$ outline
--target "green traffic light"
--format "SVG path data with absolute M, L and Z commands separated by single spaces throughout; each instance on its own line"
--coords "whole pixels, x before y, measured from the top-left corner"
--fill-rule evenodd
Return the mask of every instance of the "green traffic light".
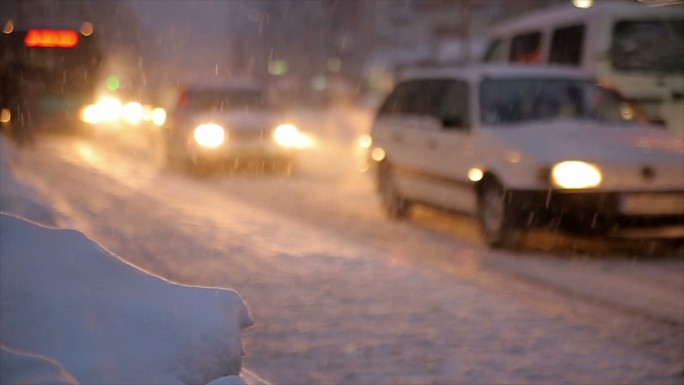
M 121 84 L 120 79 L 115 75 L 110 75 L 106 80 L 106 87 L 111 91 L 115 91 L 119 89 Z

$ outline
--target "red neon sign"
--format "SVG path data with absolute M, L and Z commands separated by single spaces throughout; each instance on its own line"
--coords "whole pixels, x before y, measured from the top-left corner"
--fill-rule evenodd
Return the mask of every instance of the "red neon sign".
M 72 48 L 78 45 L 78 35 L 75 31 L 67 30 L 29 30 L 25 38 L 25 45 L 29 47 L 41 47 L 64 48 Z

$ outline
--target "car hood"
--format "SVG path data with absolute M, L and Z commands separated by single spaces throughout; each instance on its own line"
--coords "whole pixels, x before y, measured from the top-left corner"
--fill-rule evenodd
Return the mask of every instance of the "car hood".
M 565 160 L 582 160 L 595 163 L 622 164 L 631 164 L 684 162 L 684 140 L 664 129 L 648 128 L 636 125 L 608 125 L 594 122 L 574 121 L 555 121 L 500 128 L 484 129 L 484 141 L 498 141 L 513 150 L 521 152 L 523 157 L 530 157 L 545 163 L 552 163 Z
M 279 117 L 276 113 L 260 111 L 258 112 L 234 111 L 225 111 L 220 113 L 206 114 L 194 117 L 197 124 L 208 123 L 212 123 L 219 124 L 227 130 L 232 131 L 270 130 L 275 128 L 280 121 Z

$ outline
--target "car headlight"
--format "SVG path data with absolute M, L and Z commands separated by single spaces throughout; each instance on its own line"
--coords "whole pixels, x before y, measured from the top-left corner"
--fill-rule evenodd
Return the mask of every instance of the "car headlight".
M 564 161 L 554 165 L 551 171 L 551 178 L 554 185 L 561 188 L 568 189 L 580 189 L 596 187 L 601 183 L 602 179 L 601 171 L 594 165 L 581 161 Z
M 113 97 L 105 97 L 101 99 L 97 103 L 101 116 L 101 120 L 111 122 L 117 121 L 120 117 L 121 113 L 122 105 L 121 101 L 117 98 Z
M 152 121 L 154 125 L 159 126 L 163 126 L 166 121 L 167 114 L 165 109 L 160 107 L 159 107 L 152 109 Z
M 144 114 L 144 108 L 140 103 L 136 102 L 129 102 L 124 104 L 121 110 L 121 115 L 124 120 L 128 123 L 133 125 L 137 125 L 143 120 Z
M 90 104 L 85 107 L 81 112 L 81 121 L 91 124 L 97 124 L 101 122 L 104 118 L 104 114 L 100 105 L 96 104 Z
M 209 123 L 205 124 L 202 124 L 196 127 L 193 135 L 196 142 L 200 145 L 205 147 L 214 148 L 220 146 L 225 140 L 225 130 L 220 125 Z
M 277 126 L 274 132 L 273 137 L 276 142 L 280 145 L 287 148 L 303 148 L 311 146 L 311 139 L 307 136 L 303 134 L 299 131 L 297 127 L 291 124 L 282 124 Z

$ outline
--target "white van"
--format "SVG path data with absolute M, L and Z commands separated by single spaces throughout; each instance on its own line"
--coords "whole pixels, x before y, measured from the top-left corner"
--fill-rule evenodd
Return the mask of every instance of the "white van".
M 680 136 L 684 135 L 684 6 L 680 4 L 656 7 L 622 1 L 601 1 L 586 10 L 567 5 L 540 10 L 500 24 L 490 29 L 488 37 L 489 42 L 483 58 L 484 62 L 549 63 L 576 66 L 597 78 L 605 86 L 614 88 L 628 98 L 640 104 L 653 122 L 661 122 Z

